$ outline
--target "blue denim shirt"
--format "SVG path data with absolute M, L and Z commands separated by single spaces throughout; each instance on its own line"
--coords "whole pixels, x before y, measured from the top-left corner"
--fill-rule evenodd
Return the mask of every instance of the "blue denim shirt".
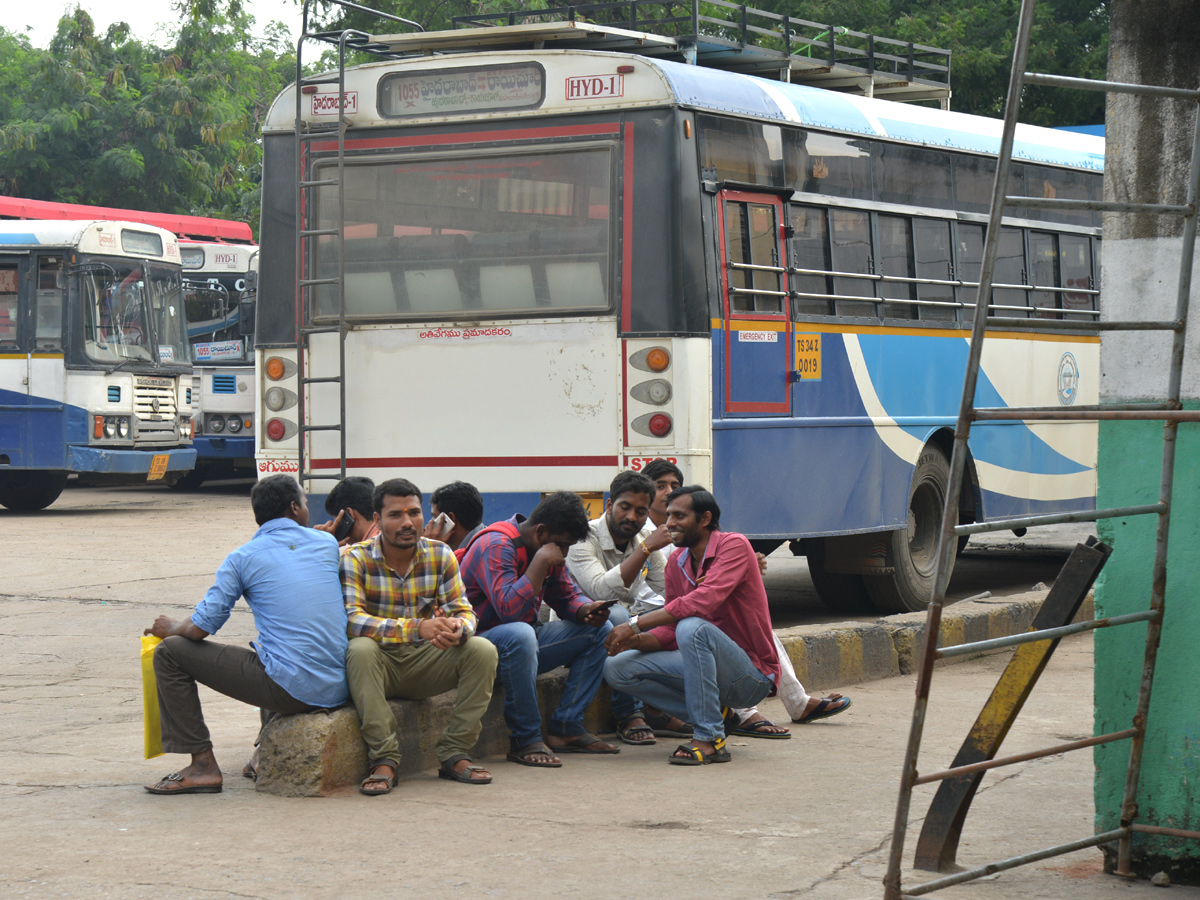
M 244 596 L 254 616 L 259 639 L 252 644 L 269 676 L 296 699 L 314 706 L 337 707 L 349 699 L 345 673 L 345 657 L 348 645 L 347 622 L 340 581 L 338 544 L 331 534 L 303 527 L 287 517 L 274 519 L 261 526 L 251 540 L 231 553 L 217 570 L 215 582 L 192 614 L 192 623 L 212 635 L 225 624 L 237 599 Z

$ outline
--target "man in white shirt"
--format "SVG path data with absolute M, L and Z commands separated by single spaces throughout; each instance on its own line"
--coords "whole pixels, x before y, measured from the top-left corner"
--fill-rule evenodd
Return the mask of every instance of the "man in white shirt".
M 572 546 L 567 557 L 567 569 L 589 600 L 613 603 L 608 616 L 614 626 L 628 621 L 631 614 L 641 614 L 663 606 L 665 554 L 662 549 L 671 546 L 671 537 L 665 525 L 657 528 L 646 520 L 656 492 L 654 483 L 640 473 L 628 471 L 618 474 L 611 484 L 604 515 L 590 522 L 588 537 Z M 626 694 L 614 691 L 611 705 L 618 724 L 618 737 L 630 744 L 655 744 L 654 731 L 643 716 L 640 702 Z

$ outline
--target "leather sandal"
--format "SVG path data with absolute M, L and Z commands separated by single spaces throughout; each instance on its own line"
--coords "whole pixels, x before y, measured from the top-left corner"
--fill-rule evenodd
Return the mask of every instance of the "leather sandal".
M 464 759 L 470 762 L 470 757 L 465 754 L 458 754 L 441 762 L 438 771 L 439 778 L 456 781 L 461 783 L 482 785 L 491 783 L 493 779 L 489 773 L 486 778 L 479 778 L 471 777 L 473 773 L 488 771 L 482 766 L 470 765 L 460 772 L 455 770 L 455 766 Z

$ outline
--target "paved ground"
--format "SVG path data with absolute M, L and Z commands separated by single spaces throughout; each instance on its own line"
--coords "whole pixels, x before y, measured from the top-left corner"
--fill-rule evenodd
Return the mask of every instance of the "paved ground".
M 0 898 L 306 898 L 441 897 L 554 898 L 622 895 L 837 899 L 878 898 L 914 687 L 907 677 L 853 686 L 854 708 L 836 719 L 799 728 L 791 741 L 740 740 L 732 743 L 733 763 L 697 770 L 666 765 L 670 741 L 600 759 L 569 758 L 559 771 L 536 771 L 489 758 L 497 783 L 479 788 L 441 782 L 430 772 L 407 778 L 389 798 L 364 798 L 351 791 L 335 798 L 297 800 L 261 795 L 238 772 L 258 726 L 254 710 L 205 692 L 206 709 L 228 781 L 221 795 L 164 798 L 148 795 L 139 787 L 172 769 L 178 757 L 142 760 L 138 633 L 160 611 L 185 611 L 207 586 L 222 555 L 253 532 L 242 487 L 195 493 L 69 490 L 49 517 L 0 515 L 0 538 L 8 551 L 0 598 L 0 888 Z M 973 865 L 1092 833 L 1091 756 L 1086 752 L 1023 764 L 986 777 L 964 836 L 959 862 Z M 1091 638 L 1067 639 L 1004 748 L 1011 753 L 1091 734 Z M 1093 849 L 936 894 L 954 900 L 1044 898 L 1136 900 L 1158 894 L 1147 882 L 1129 884 L 1101 874 L 1100 853 Z M 948 761 L 1007 657 L 1000 655 L 938 670 L 923 768 Z M 239 607 L 220 637 L 238 643 L 252 638 L 252 617 Z M 916 829 L 933 789 L 923 788 L 914 804 Z M 1200 900 L 1200 889 L 1175 887 L 1171 897 Z M 778 702 L 769 701 L 765 713 L 783 715 Z

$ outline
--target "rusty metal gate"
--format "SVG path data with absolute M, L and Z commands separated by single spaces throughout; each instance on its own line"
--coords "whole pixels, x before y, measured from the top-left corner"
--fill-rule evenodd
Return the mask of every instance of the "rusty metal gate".
M 1200 412 L 1181 409 L 1181 380 L 1197 227 L 1196 207 L 1200 186 L 1200 117 L 1197 113 L 1186 198 L 1182 205 L 1006 196 L 1017 115 L 1025 84 L 1139 95 L 1198 104 L 1198 90 L 1086 80 L 1024 72 L 1037 0 L 1022 0 L 1019 24 L 971 340 L 934 575 L 934 593 L 929 606 L 909 738 L 902 772 L 884 891 L 885 900 L 914 897 L 1028 863 L 1111 842 L 1118 842 L 1117 875 L 1131 876 L 1132 839 L 1137 832 L 1200 839 L 1200 832 L 1158 827 L 1138 820 L 1137 792 L 1155 667 L 1165 606 L 1167 552 L 1178 423 L 1200 421 Z M 975 408 L 974 400 L 986 328 L 1031 330 L 1031 320 L 984 315 L 990 301 L 1003 211 L 1006 205 L 1035 209 L 1069 209 L 1176 216 L 1184 220 L 1175 317 L 1169 321 L 1102 321 L 1088 327 L 1101 331 L 1161 331 L 1173 333 L 1167 396 L 1159 402 L 1110 404 L 1065 410 L 1042 408 Z M 1158 518 L 1149 610 L 1105 619 L 1069 624 L 1111 550 L 1093 540 L 1076 548 L 1028 633 L 940 650 L 936 644 L 957 538 L 974 533 L 1150 514 Z M 1035 421 L 1157 420 L 1164 423 L 1159 500 L 1144 505 L 1066 514 L 1024 517 L 960 526 L 956 522 L 970 428 L 974 422 L 1003 420 Z M 1115 829 L 962 871 L 954 864 L 958 840 L 979 780 L 988 769 L 1122 740 L 1131 742 L 1120 824 Z M 1148 623 L 1140 689 L 1129 729 L 997 759 L 998 749 L 1059 640 L 1066 635 L 1141 621 Z M 922 775 L 917 767 L 935 660 L 1007 646 L 1018 647 L 950 768 Z M 942 782 L 918 842 L 916 867 L 956 873 L 909 887 L 901 884 L 902 860 L 913 787 L 937 781 Z M 1036 328 L 1072 329 L 1080 325 L 1066 320 L 1037 320 Z

